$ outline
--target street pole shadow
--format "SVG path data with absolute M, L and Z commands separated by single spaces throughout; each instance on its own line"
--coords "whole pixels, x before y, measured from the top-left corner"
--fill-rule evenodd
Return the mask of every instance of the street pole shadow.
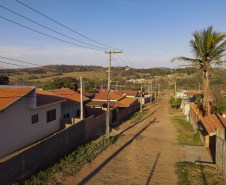
M 155 117 L 153 120 L 140 131 L 130 140 L 126 143 L 119 149 L 114 153 L 107 159 L 98 167 L 86 177 L 79 183 L 78 184 L 78 185 L 82 185 L 86 183 L 94 176 L 104 167 L 115 157 L 123 150 L 129 145 L 144 131 L 152 124 L 157 121 Z
M 160 106 L 159 108 L 158 108 L 150 114 L 137 123 L 132 125 L 132 126 L 129 127 L 118 134 L 118 136 L 122 135 L 123 133 L 132 128 L 146 119 L 151 116 L 161 108 Z
M 147 181 L 146 185 L 149 185 L 150 181 L 152 177 L 156 166 L 161 153 L 162 152 L 159 152 L 156 158 L 155 162 L 153 166 L 149 177 Z

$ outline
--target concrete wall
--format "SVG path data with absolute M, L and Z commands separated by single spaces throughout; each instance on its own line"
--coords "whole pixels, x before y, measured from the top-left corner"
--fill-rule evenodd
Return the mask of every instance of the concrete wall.
M 36 99 L 34 95 L 27 95 L 16 102 L 7 108 L 2 112 L 0 112 L 0 158 L 1 158 L 7 155 L 33 143 L 48 136 L 53 133 L 60 130 L 60 118 L 61 112 L 60 103 L 39 108 L 35 109 L 29 108 L 34 103 L 33 100 Z M 47 123 L 47 111 L 51 110 L 56 108 L 56 120 Z M 38 122 L 33 124 L 32 123 L 32 115 L 35 115 L 38 114 Z
M 188 115 L 190 111 L 190 102 L 186 102 L 182 99 L 181 105 L 180 108 L 181 108 L 184 115 Z
M 1 159 L 0 164 L 0 183 L 5 185 L 28 177 L 38 169 L 43 167 L 68 151 L 73 149 L 77 146 L 81 144 L 105 133 L 106 121 L 106 115 L 104 114 L 97 118 L 91 117 L 85 120 L 83 120 L 63 130 L 58 132 L 47 138 L 35 144 L 23 151 L 19 152 L 19 153 L 9 157 L 10 158 Z
M 221 129 L 217 128 L 216 137 L 216 160 L 215 158 L 216 164 L 219 168 L 225 179 L 226 179 L 226 146 L 225 133 L 225 129 Z
M 94 116 L 89 117 L 88 119 L 82 120 L 65 129 L 60 131 L 41 141 L 16 153 L 17 154 L 0 159 L 0 184 L 7 185 L 19 180 L 25 179 L 32 175 L 36 170 L 41 168 L 45 166 L 58 157 L 69 151 L 73 149 L 77 146 L 81 144 L 105 133 L 106 123 L 106 113 L 105 113 L 95 119 Z M 120 111 L 118 116 L 122 119 L 123 118 L 135 111 L 139 108 L 140 104 L 136 102 L 136 104 Z M 72 119 L 64 119 L 68 122 Z M 111 113 L 112 111 L 115 109 L 111 109 Z

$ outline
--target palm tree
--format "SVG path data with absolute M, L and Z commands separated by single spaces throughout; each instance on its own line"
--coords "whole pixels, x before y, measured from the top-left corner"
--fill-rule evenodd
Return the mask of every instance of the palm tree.
M 203 103 L 203 107 L 206 111 L 207 115 L 210 115 L 209 97 L 210 83 L 210 77 L 212 73 L 213 69 L 211 65 L 213 64 L 216 65 L 222 65 L 222 63 L 226 61 L 221 61 L 222 58 L 226 53 L 225 54 L 226 48 L 226 41 L 224 40 L 226 36 L 226 34 L 213 31 L 213 25 L 202 31 L 197 31 L 192 34 L 194 36 L 194 40 L 190 41 L 191 50 L 195 57 L 195 59 L 191 58 L 183 57 L 184 56 L 177 57 L 171 60 L 172 63 L 176 60 L 188 62 L 193 65 L 198 66 L 203 70 L 203 86 L 204 94 Z

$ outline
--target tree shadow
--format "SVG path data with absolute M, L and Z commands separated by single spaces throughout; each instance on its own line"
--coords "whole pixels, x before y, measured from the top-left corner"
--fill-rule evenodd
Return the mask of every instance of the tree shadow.
M 152 124 L 157 121 L 155 117 L 153 120 L 140 131 L 130 140 L 126 143 L 119 149 L 114 153 L 107 159 L 98 167 L 86 177 L 79 183 L 78 184 L 78 185 L 82 185 L 86 183 L 94 176 L 104 167 L 115 157 L 123 150 L 129 145 L 144 131 Z
M 153 174 L 156 166 L 161 153 L 162 152 L 159 152 L 156 158 L 155 162 L 153 166 L 149 177 L 146 184 L 147 185 L 149 184 Z

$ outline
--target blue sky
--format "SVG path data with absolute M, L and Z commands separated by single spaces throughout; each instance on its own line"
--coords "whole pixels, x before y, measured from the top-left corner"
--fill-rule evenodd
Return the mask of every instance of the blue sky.
M 226 13 L 225 9 L 226 5 L 226 0 L 138 0 L 63 0 L 19 0 L 46 15 L 80 33 L 101 43 L 118 48 L 123 50 L 132 63 L 137 68 L 166 67 L 174 68 L 183 63 L 170 63 L 170 59 L 181 55 L 191 57 L 189 42 L 193 38 L 192 33 L 197 30 L 201 30 L 211 25 L 213 25 L 215 31 L 226 32 L 226 26 L 225 21 Z M 93 50 L 80 47 L 58 41 L 39 34 L 26 29 L 0 18 L 0 56 L 8 57 L 41 65 L 52 64 L 93 65 L 108 66 L 108 56 L 101 50 Z M 58 25 L 30 10 L 20 4 L 14 0 L 1 0 L 0 5 L 5 7 L 70 37 L 96 46 L 103 47 L 72 32 Z M 45 29 L 11 13 L 0 7 L 0 16 L 4 17 L 39 31 L 64 40 L 75 43 L 76 42 Z M 126 66 L 117 55 L 113 55 L 112 66 Z M 126 64 L 131 66 L 123 54 L 119 54 Z M 14 67 L 16 66 L 0 63 L 0 67 Z M 11 61 L 0 59 L 0 62 L 9 62 Z

